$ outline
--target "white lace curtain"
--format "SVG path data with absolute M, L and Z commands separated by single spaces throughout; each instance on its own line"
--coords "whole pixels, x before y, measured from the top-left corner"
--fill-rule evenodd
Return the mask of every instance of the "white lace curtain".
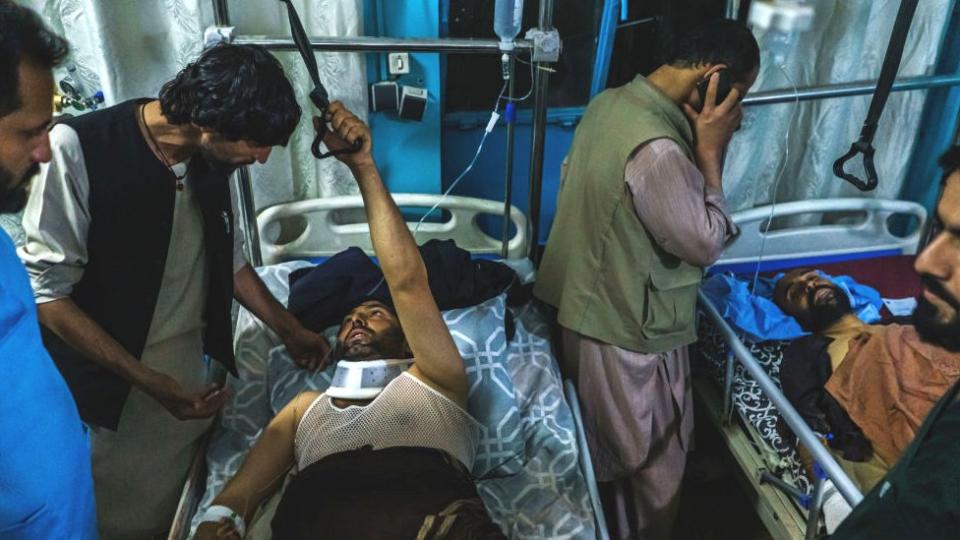
M 77 67 L 80 79 L 87 89 L 103 89 L 108 106 L 134 97 L 156 96 L 161 85 L 202 52 L 203 30 L 214 23 L 212 2 L 208 0 L 25 0 L 24 4 L 34 8 L 54 30 L 70 40 L 71 60 Z M 334 159 L 320 161 L 313 159 L 309 148 L 314 136 L 309 115 L 305 113 L 287 148 L 275 149 L 267 164 L 251 166 L 251 174 L 257 207 L 299 199 L 355 193 L 357 189 L 347 169 Z M 332 99 L 339 99 L 360 116 L 366 119 L 367 105 L 364 55 L 345 53 L 319 53 L 317 57 L 321 78 Z M 353 36 L 362 34 L 362 0 L 302 0 L 294 2 L 309 35 Z M 289 36 L 289 27 L 284 5 L 277 1 L 230 0 L 229 5 L 231 24 L 243 35 Z M 307 113 L 311 110 L 307 96 L 312 85 L 300 58 L 294 51 L 277 54 L 296 90 L 298 101 Z M 6 216 L 3 222 L 17 240 L 20 236 L 17 216 Z
M 747 108 L 742 129 L 730 144 L 724 178 L 724 188 L 732 209 L 739 210 L 774 201 L 774 182 L 782 166 L 784 171 L 776 195 L 777 202 L 843 196 L 865 196 L 855 187 L 833 175 L 832 164 L 858 136 L 871 100 L 869 96 L 863 96 Z M 791 78 L 799 87 L 855 81 L 875 80 L 879 75 L 889 38 L 901 0 L 817 0 L 813 29 L 786 40 L 774 32 L 759 36 L 762 54 L 762 69 L 754 91 L 791 87 Z M 898 197 L 914 147 L 927 91 L 892 92 L 884 111 L 874 143 L 877 152 L 875 165 L 880 179 L 879 188 L 866 196 L 894 199 Z M 905 47 L 898 77 L 929 75 L 933 73 L 953 5 L 953 0 L 920 1 Z M 848 170 L 864 178 L 860 156 L 848 163 Z M 779 67 L 782 62 L 789 79 Z

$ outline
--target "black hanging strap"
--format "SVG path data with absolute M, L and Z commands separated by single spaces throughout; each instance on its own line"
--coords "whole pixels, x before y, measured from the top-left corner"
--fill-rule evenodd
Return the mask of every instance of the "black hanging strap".
M 326 113 L 330 103 L 328 93 L 320 80 L 318 66 L 307 35 L 291 0 L 279 0 L 287 6 L 289 23 L 293 40 L 305 64 L 314 86 L 309 95 L 311 100 L 320 113 L 321 122 L 311 147 L 311 151 L 316 158 L 321 159 L 327 158 L 335 155 L 356 152 L 362 148 L 363 141 L 358 139 L 351 148 L 331 151 L 324 153 L 320 153 L 320 145 L 328 129 L 326 121 Z
M 878 179 L 873 160 L 875 152 L 872 143 L 883 111 L 897 74 L 902 57 L 905 43 L 918 2 L 918 0 L 902 0 L 886 52 L 881 72 L 868 113 L 858 140 L 853 143 L 849 151 L 835 162 L 833 168 L 835 175 L 851 183 L 862 191 L 871 191 L 877 187 Z M 845 163 L 859 153 L 863 154 L 864 168 L 867 174 L 866 181 L 860 179 L 844 170 Z

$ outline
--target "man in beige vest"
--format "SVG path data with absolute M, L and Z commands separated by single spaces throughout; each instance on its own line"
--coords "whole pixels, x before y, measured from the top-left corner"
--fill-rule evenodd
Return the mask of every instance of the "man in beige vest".
M 604 91 L 591 102 L 578 128 L 564 167 L 556 215 L 534 294 L 556 308 L 563 338 L 561 354 L 565 373 L 576 381 L 582 400 L 587 437 L 612 535 L 617 538 L 669 538 L 676 510 L 693 425 L 687 345 L 695 340 L 695 302 L 704 267 L 714 262 L 736 230 L 725 208 L 721 178 L 726 147 L 742 116 L 740 100 L 758 76 L 759 47 L 749 30 L 738 23 L 723 20 L 708 23 L 681 39 L 665 64 L 646 77 L 638 76 L 625 86 Z M 705 81 L 707 89 L 702 99 L 697 85 Z

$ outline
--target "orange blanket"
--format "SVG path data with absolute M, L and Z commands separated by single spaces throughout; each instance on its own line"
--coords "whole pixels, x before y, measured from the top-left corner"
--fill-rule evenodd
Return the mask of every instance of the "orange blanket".
M 960 376 L 960 356 L 921 341 L 913 326 L 890 325 L 875 333 L 861 333 L 850 341 L 849 351 L 826 384 L 826 389 L 840 404 L 873 444 L 875 452 L 887 463 L 894 464 L 912 440 L 927 414 Z

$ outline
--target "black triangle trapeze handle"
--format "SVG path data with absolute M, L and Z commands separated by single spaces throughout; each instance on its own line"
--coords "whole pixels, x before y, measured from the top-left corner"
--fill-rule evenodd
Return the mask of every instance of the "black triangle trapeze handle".
M 314 139 L 311 145 L 311 152 L 318 159 L 323 159 L 338 155 L 358 152 L 363 147 L 363 139 L 357 139 L 351 147 L 343 149 L 325 152 L 321 152 L 320 146 L 326 133 L 330 131 L 326 117 L 328 108 L 330 104 L 329 96 L 319 77 L 319 71 L 315 56 L 310 46 L 309 40 L 303 26 L 291 0 L 278 0 L 282 3 L 286 4 L 292 37 L 314 86 L 309 95 L 311 101 L 319 111 L 321 120 L 318 124 Z
M 875 150 L 872 144 L 879 121 L 892 88 L 900 65 L 906 40 L 919 0 L 902 0 L 899 8 L 870 107 L 858 140 L 854 142 L 847 153 L 834 162 L 833 169 L 835 175 L 849 182 L 862 191 L 872 191 L 878 186 L 878 178 L 874 164 L 874 156 Z M 846 163 L 858 154 L 863 154 L 863 163 L 867 178 L 863 180 L 843 170 Z

